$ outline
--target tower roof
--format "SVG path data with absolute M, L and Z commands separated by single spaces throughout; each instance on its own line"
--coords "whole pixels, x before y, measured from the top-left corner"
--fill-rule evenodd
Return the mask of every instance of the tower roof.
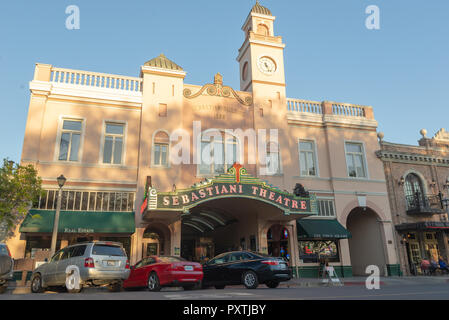
M 256 4 L 253 7 L 251 11 L 253 13 L 261 14 L 266 15 L 272 16 L 272 15 L 271 11 L 267 8 L 261 5 L 260 4 L 258 0 L 257 0 Z
M 144 66 L 148 66 L 166 69 L 173 70 L 177 70 L 182 71 L 183 69 L 178 65 L 172 61 L 170 60 L 162 53 L 157 57 L 148 61 L 144 64 Z

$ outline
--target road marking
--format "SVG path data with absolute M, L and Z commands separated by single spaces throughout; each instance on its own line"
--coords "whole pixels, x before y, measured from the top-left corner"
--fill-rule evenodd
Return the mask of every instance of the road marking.
M 224 299 L 239 296 L 237 297 L 246 296 L 254 296 L 254 294 L 248 293 L 232 292 L 228 292 L 230 293 L 210 294 L 167 294 L 163 296 L 166 298 L 175 300 L 176 299 L 182 300 L 185 299 L 199 299 L 203 298 L 212 299 Z

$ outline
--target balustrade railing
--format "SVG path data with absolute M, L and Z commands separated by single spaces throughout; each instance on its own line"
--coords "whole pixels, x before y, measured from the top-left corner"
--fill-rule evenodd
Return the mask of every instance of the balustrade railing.
M 334 115 L 338 115 L 346 117 L 366 117 L 365 111 L 364 107 L 350 104 L 338 103 L 333 103 L 332 106 L 332 112 Z
M 140 92 L 142 89 L 142 79 L 133 77 L 122 76 L 83 71 L 57 68 L 52 68 L 51 73 L 51 82 L 55 83 L 76 85 L 118 90 L 136 92 Z
M 287 107 L 288 111 L 295 112 L 309 113 L 318 114 L 322 114 L 322 110 L 321 103 L 319 102 L 311 101 L 296 99 L 287 99 Z

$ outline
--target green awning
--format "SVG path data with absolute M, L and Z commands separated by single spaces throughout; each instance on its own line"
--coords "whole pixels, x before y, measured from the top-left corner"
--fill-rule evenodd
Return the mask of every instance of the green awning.
M 349 231 L 344 228 L 337 220 L 315 219 L 301 219 L 297 221 L 298 239 L 339 239 L 350 238 L 352 237 Z
M 77 211 L 61 211 L 59 223 L 58 233 L 124 233 L 131 234 L 135 232 L 135 223 L 134 212 L 99 212 Z M 29 212 L 18 231 L 25 233 L 51 233 L 53 230 L 55 211 L 43 210 L 33 210 Z

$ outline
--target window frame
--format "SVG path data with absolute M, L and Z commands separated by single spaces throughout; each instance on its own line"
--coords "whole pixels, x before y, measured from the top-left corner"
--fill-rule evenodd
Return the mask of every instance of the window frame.
M 298 151 L 299 171 L 299 176 L 302 177 L 311 178 L 316 177 L 320 177 L 319 171 L 318 156 L 317 144 L 315 139 L 298 139 Z M 304 175 L 302 174 L 301 163 L 301 142 L 308 142 L 313 144 L 312 148 L 315 170 L 315 175 Z M 311 152 L 309 151 L 302 151 L 305 152 Z M 307 162 L 307 157 L 306 160 Z
M 281 151 L 280 144 L 276 142 L 271 141 L 267 141 L 267 145 L 272 142 L 277 144 L 277 151 L 272 153 L 271 148 L 268 152 L 268 145 L 266 150 L 267 160 L 269 159 L 271 154 L 277 153 L 278 155 L 278 164 L 279 164 L 277 172 L 273 173 L 268 170 L 269 166 L 268 165 L 268 161 L 264 164 L 259 164 L 259 174 L 262 176 L 282 176 L 283 174 L 282 156 Z
M 207 173 L 201 172 L 201 167 L 202 163 L 197 163 L 197 177 L 213 177 L 220 174 L 226 173 L 234 165 L 227 163 L 226 158 L 226 145 L 235 145 L 236 154 L 235 156 L 236 162 L 241 162 L 242 155 L 240 153 L 241 150 L 240 145 L 240 138 L 224 130 L 218 129 L 212 129 L 217 130 L 221 134 L 221 138 L 217 141 L 213 135 L 212 135 L 208 141 L 204 136 L 210 130 L 203 131 L 200 138 L 198 139 L 199 145 L 199 154 L 201 158 L 202 152 L 202 143 L 204 142 L 212 145 L 212 151 L 214 151 L 215 145 L 216 143 L 220 143 L 223 147 L 223 152 L 224 164 L 223 162 L 224 172 L 222 173 L 215 171 L 215 163 L 213 162 L 208 166 L 212 169 Z M 225 140 L 230 137 L 234 138 L 234 142 L 230 143 Z
M 356 179 L 369 180 L 369 170 L 366 156 L 366 152 L 365 143 L 362 141 L 346 140 L 344 140 L 344 151 L 345 151 L 344 155 L 346 167 L 347 177 L 351 179 Z M 359 176 L 354 177 L 350 176 L 350 172 L 349 169 L 347 156 L 348 154 L 348 147 L 347 149 L 348 144 L 359 145 L 361 146 L 362 152 L 361 151 L 362 159 L 362 164 L 364 168 L 365 174 L 364 178 Z M 350 152 L 350 154 L 354 154 L 356 153 Z M 357 175 L 357 170 L 356 173 Z
M 170 155 L 171 150 L 170 135 L 168 131 L 164 130 L 160 129 L 162 130 L 157 130 L 153 133 L 152 137 L 151 152 L 151 167 L 153 168 L 157 168 L 164 169 L 171 168 Z M 155 164 L 155 146 L 157 145 L 166 145 L 167 147 L 167 164 L 165 165 L 159 164 Z M 168 138 L 168 143 L 157 143 L 156 144 L 155 139 L 158 133 L 160 133 L 161 132 L 167 134 Z
M 127 127 L 128 129 L 127 121 L 113 120 L 103 120 L 103 123 L 101 137 L 99 155 L 99 164 L 105 166 L 126 166 L 126 153 Z M 114 140 L 111 157 L 111 163 L 104 163 L 104 148 L 107 136 L 113 136 Z M 121 161 L 119 165 L 114 163 L 114 159 L 115 137 L 119 137 L 121 135 L 123 140 L 122 143 Z M 117 125 L 123 125 L 123 135 L 115 134 L 110 134 L 106 133 L 106 129 L 108 124 Z
M 54 162 L 63 163 L 81 163 L 83 156 L 83 150 L 85 134 L 86 124 L 86 118 L 82 117 L 75 116 L 69 115 L 61 115 L 58 120 L 58 127 L 56 137 L 54 156 Z M 59 160 L 60 154 L 60 145 L 63 133 L 68 132 L 71 134 L 78 131 L 73 130 L 63 129 L 64 122 L 65 120 L 70 121 L 74 121 L 81 122 L 80 140 L 79 144 L 78 155 L 78 160 L 74 161 L 70 161 L 70 156 L 71 138 L 68 150 L 67 160 Z

